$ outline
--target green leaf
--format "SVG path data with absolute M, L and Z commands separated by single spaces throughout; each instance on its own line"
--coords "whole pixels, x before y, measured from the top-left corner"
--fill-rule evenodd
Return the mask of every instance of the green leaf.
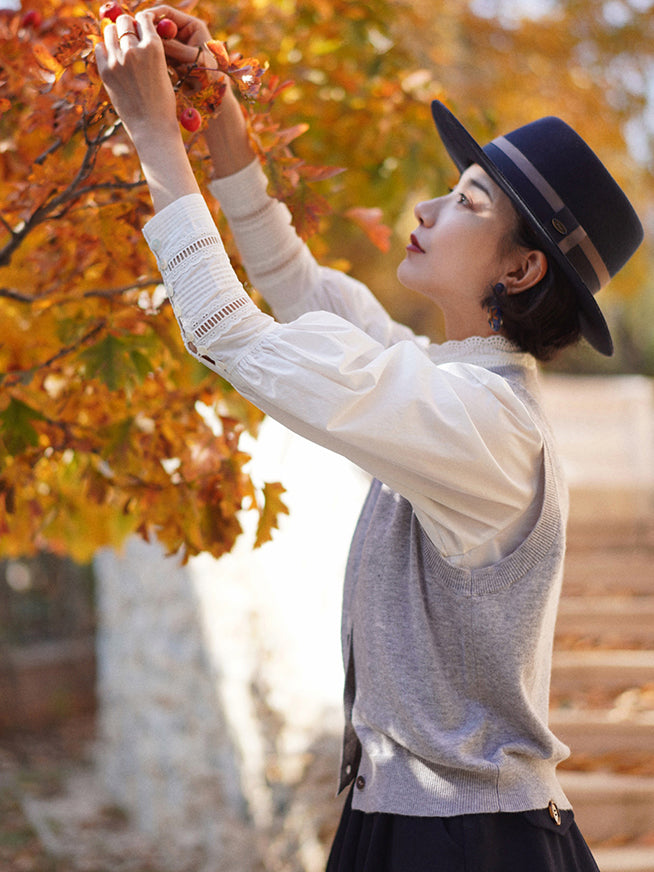
M 152 365 L 149 358 L 136 348 L 129 351 L 129 359 L 131 363 L 135 379 L 140 385 L 151 371 L 152 373 Z
M 87 378 L 97 378 L 104 382 L 110 390 L 115 391 L 122 387 L 128 387 L 133 384 L 141 384 L 146 376 L 152 369 L 149 359 L 137 347 L 132 347 L 131 336 L 125 339 L 119 338 L 112 334 L 108 334 L 99 342 L 82 352 L 79 356 L 85 367 Z
M 133 425 L 134 419 L 130 416 L 109 425 L 100 429 L 100 434 L 104 443 L 101 452 L 102 456 L 107 459 L 112 460 L 122 455 L 129 440 Z
M 111 391 L 117 390 L 122 384 L 124 380 L 124 369 L 125 357 L 123 343 L 113 335 L 109 334 L 100 341 L 84 351 L 79 356 L 85 367 L 87 378 L 97 378 L 104 382 Z
M 19 400 L 12 398 L 7 408 L 0 415 L 0 430 L 7 452 L 14 456 L 20 454 L 26 449 L 38 445 L 38 433 L 32 425 L 33 421 L 44 420 L 44 416 L 36 410 Z

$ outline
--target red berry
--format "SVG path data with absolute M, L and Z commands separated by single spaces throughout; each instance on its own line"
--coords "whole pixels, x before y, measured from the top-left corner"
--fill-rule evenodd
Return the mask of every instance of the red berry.
M 157 32 L 162 39 L 173 39 L 177 34 L 178 28 L 175 22 L 168 18 L 162 18 L 156 25 Z
M 200 113 L 193 107 L 186 107 L 181 114 L 180 119 L 181 126 L 190 132 L 195 132 L 200 128 L 202 121 Z
M 122 14 L 125 14 L 122 6 L 113 0 L 109 0 L 109 2 L 104 3 L 99 12 L 100 19 L 106 18 L 113 22 Z
M 28 27 L 39 28 L 42 22 L 42 14 L 37 10 L 31 9 L 26 11 L 21 20 L 22 27 L 26 28 Z

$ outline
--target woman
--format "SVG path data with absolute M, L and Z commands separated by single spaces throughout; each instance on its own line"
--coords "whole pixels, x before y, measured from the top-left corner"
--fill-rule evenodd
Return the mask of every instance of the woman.
M 431 107 L 440 136 L 462 175 L 451 194 L 416 205 L 416 225 L 397 275 L 406 286 L 423 293 L 442 310 L 448 342 L 436 346 L 391 320 L 367 289 L 344 274 L 319 267 L 292 229 L 286 208 L 266 195 L 266 180 L 253 156 L 238 103 L 230 92 L 206 132 L 216 177 L 211 186 L 229 220 L 252 283 L 268 298 L 278 320 L 261 313 L 247 296 L 229 264 L 186 157 L 175 114 L 175 102 L 154 20 L 165 14 L 179 24 L 178 38 L 165 44 L 171 63 L 192 63 L 209 33 L 201 21 L 162 5 L 108 26 L 96 57 L 105 84 L 138 152 L 157 213 L 143 230 L 156 257 L 188 350 L 260 407 L 293 430 L 350 458 L 374 477 L 352 544 L 346 575 L 343 609 L 346 714 L 340 787 L 352 784 L 329 860 L 328 872 L 369 872 L 597 870 L 554 771 L 568 750 L 547 728 L 551 652 L 565 544 L 566 496 L 550 433 L 539 403 L 535 358 L 546 359 L 582 335 L 605 355 L 613 350 L 609 331 L 593 296 L 634 252 L 643 237 L 640 224 L 625 196 L 586 144 L 559 119 L 540 119 L 480 148 L 442 104 Z

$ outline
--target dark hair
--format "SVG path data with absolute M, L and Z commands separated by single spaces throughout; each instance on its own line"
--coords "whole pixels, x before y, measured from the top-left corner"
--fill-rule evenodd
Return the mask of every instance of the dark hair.
M 493 292 L 482 301 L 485 307 L 499 304 L 502 315 L 502 334 L 540 361 L 550 361 L 558 351 L 579 341 L 581 332 L 576 294 L 573 287 L 554 259 L 547 257 L 548 267 L 545 276 L 536 284 L 525 291 L 515 294 L 502 294 L 500 298 Z M 527 220 L 518 214 L 514 231 L 509 240 L 509 245 L 532 249 L 542 250 L 542 246 Z

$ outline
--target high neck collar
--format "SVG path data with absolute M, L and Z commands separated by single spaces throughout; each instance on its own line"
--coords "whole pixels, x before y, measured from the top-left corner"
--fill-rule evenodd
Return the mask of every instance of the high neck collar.
M 508 365 L 530 368 L 536 368 L 536 362 L 532 355 L 521 351 L 517 345 L 504 337 L 500 336 L 483 337 L 479 336 L 473 336 L 462 340 L 452 340 L 439 344 L 431 344 L 430 349 L 430 356 L 435 363 L 456 362 L 467 362 L 486 367 Z

